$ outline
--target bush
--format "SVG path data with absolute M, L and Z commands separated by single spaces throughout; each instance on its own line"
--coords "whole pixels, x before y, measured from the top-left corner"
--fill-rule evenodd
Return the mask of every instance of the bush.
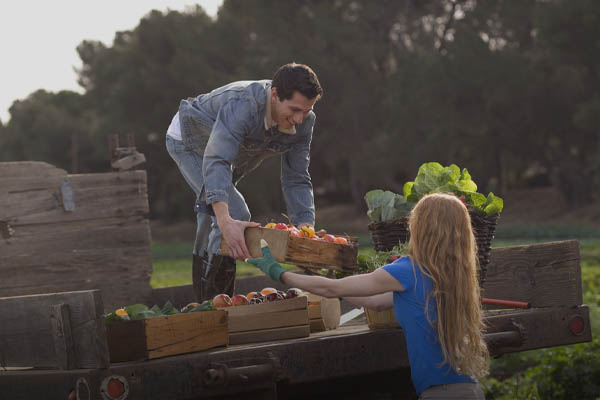
M 592 342 L 569 346 L 559 347 L 542 351 L 539 365 L 527 371 L 525 377 L 535 383 L 540 399 L 567 400 L 573 399 L 584 400 L 594 400 L 600 397 L 600 340 L 596 338 Z

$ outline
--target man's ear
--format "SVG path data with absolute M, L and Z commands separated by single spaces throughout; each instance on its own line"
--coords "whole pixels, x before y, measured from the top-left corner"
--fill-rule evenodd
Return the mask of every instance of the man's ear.
M 277 88 L 276 87 L 272 87 L 271 90 L 272 101 L 278 101 L 277 90 Z

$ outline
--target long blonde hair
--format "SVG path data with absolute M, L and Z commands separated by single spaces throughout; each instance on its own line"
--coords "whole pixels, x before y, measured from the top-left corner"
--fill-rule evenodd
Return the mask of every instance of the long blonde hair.
M 410 240 L 408 247 L 409 257 L 417 263 L 422 273 L 433 280 L 433 289 L 426 300 L 425 312 L 429 319 L 428 306 L 431 296 L 435 299 L 437 310 L 437 320 L 429 322 L 435 323 L 444 358 L 443 364 L 449 364 L 451 368 L 462 374 L 479 377 L 487 373 L 489 365 L 489 353 L 483 338 L 484 325 L 480 299 L 480 289 L 477 277 L 477 248 L 471 225 L 471 220 L 467 209 L 456 196 L 439 193 L 424 196 L 416 205 L 409 219 Z

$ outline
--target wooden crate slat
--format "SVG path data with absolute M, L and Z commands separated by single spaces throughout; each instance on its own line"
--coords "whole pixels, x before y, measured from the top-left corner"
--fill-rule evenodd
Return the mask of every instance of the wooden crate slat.
M 262 304 L 253 304 L 241 306 L 236 306 L 224 308 L 228 313 L 229 318 L 240 316 L 245 316 L 269 313 L 302 309 L 306 309 L 307 307 L 308 301 L 306 296 L 301 296 L 299 297 L 285 300 L 261 303 Z
M 211 331 L 224 332 L 224 336 L 227 336 L 227 315 L 225 311 L 216 311 L 212 312 L 198 312 L 188 313 L 156 318 L 145 319 L 146 339 L 147 345 L 149 350 L 157 350 L 163 347 L 182 342 L 188 342 L 198 338 L 200 334 Z
M 573 306 L 582 304 L 581 273 L 579 247 L 578 241 L 563 241 L 522 246 L 515 246 L 492 249 L 490 263 L 487 268 L 485 284 L 483 293 L 483 297 L 530 302 L 533 307 Z
M 232 333 L 247 331 L 261 330 L 275 328 L 300 325 L 305 325 L 309 323 L 308 313 L 307 313 L 306 309 L 301 309 L 297 310 L 291 310 L 259 314 L 234 316 L 229 319 L 229 332 Z
M 303 266 L 317 266 L 328 267 L 341 270 L 354 268 L 357 264 L 357 248 L 352 246 L 322 241 L 317 241 L 304 238 L 290 237 L 285 263 Z
M 57 357 L 50 308 L 55 305 L 66 304 L 69 308 L 70 321 L 74 354 L 72 365 L 78 368 L 106 368 L 109 364 L 109 356 L 102 313 L 103 309 L 102 300 L 98 291 L 79 291 L 73 292 L 0 298 L 0 313 L 2 320 L 0 327 L 0 362 L 5 366 L 60 367 L 61 363 L 60 359 L 62 355 Z
M 252 343 L 270 341 L 288 339 L 306 337 L 310 336 L 310 325 L 304 325 L 302 326 L 298 326 L 282 328 L 278 328 L 248 332 L 233 333 L 229 335 L 229 342 L 231 345 Z

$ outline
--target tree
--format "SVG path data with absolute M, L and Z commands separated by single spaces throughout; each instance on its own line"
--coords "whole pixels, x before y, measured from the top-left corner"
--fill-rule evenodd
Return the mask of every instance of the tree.
M 95 152 L 91 132 L 94 122 L 93 114 L 89 111 L 84 96 L 72 91 L 63 91 L 56 93 L 50 93 L 43 90 L 39 90 L 29 95 L 25 100 L 15 101 L 10 109 L 11 119 L 4 130 L 3 159 L 11 161 L 32 160 L 46 161 L 71 172 L 94 171 L 99 167 L 100 161 Z M 80 154 L 86 154 L 86 158 L 79 157 L 79 162 L 77 159 Z M 71 148 L 74 143 L 77 149 Z

